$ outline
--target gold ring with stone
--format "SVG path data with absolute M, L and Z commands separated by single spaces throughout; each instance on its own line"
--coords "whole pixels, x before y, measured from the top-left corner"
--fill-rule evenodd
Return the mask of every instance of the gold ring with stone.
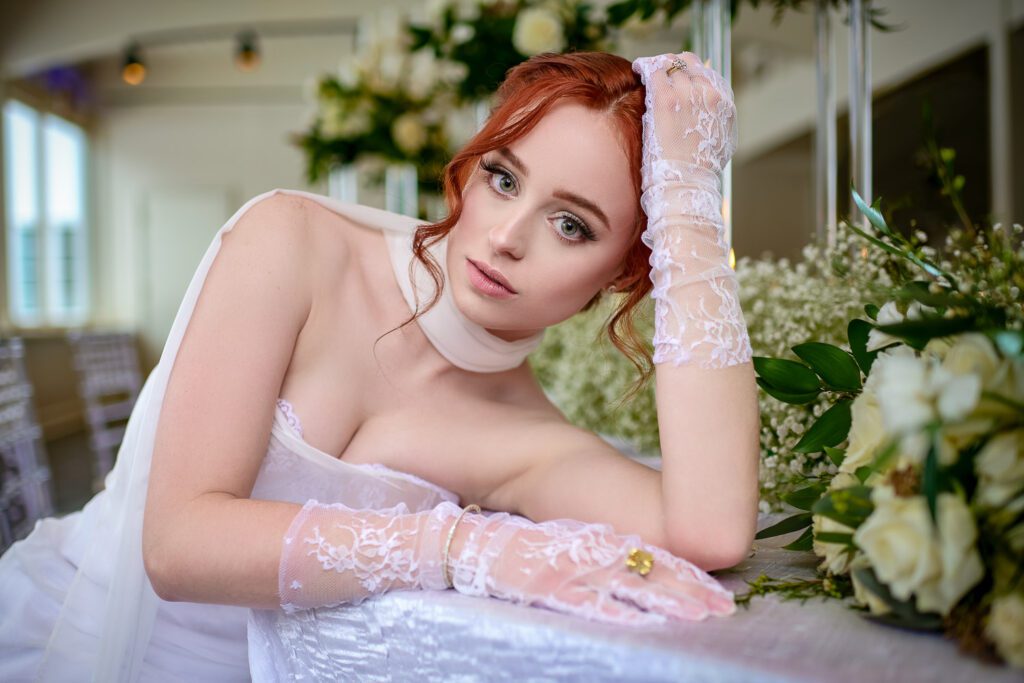
M 666 74 L 671 75 L 674 71 L 679 70 L 685 72 L 687 68 L 686 63 L 682 60 L 677 57 L 672 60 L 671 66 L 667 70 Z
M 653 569 L 654 559 L 652 554 L 639 548 L 632 548 L 629 553 L 625 561 L 627 569 L 644 577 Z

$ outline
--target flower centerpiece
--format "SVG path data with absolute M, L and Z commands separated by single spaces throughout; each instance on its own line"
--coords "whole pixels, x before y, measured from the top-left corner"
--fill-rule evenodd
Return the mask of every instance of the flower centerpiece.
M 1024 263 L 1021 225 L 948 236 L 945 260 L 888 226 L 877 205 L 869 207 L 855 191 L 852 196 L 873 229 L 846 226 L 906 269 L 885 288 L 889 301 L 864 306 L 864 315 L 850 320 L 843 345 L 808 340 L 791 348 L 799 360 L 760 356 L 753 358 L 759 386 L 783 405 L 800 406 L 825 398 L 827 406 L 791 449 L 829 459 L 835 467 L 802 474 L 781 498 L 799 512 L 758 533 L 759 538 L 802 532 L 787 548 L 812 551 L 819 556 L 822 592 L 837 597 L 852 597 L 869 618 L 906 627 L 944 632 L 968 651 L 1024 668 L 1024 421 L 1024 310 L 1020 300 Z
M 345 60 L 339 73 L 320 76 L 313 85 L 316 113 L 307 131 L 293 136 L 293 141 L 305 151 L 307 158 L 307 177 L 311 183 L 323 177 L 332 166 L 353 163 L 361 159 L 374 158 L 384 163 L 414 163 L 422 190 L 437 192 L 442 168 L 450 157 L 449 138 L 446 121 L 452 106 L 449 85 L 461 75 L 447 70 L 429 54 L 410 54 L 399 40 L 373 44 L 358 60 Z
M 407 27 L 412 51 L 425 51 L 464 73 L 456 85 L 457 98 L 463 102 L 471 102 L 489 96 L 496 91 L 507 70 L 529 57 L 539 53 L 575 50 L 609 50 L 608 30 L 603 13 L 582 0 L 498 0 L 464 3 L 443 0 L 433 6 L 433 19 L 425 24 L 411 24 Z

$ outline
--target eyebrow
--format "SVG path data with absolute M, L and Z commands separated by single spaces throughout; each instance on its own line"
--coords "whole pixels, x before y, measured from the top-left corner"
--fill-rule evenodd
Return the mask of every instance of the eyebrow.
M 558 189 L 553 192 L 553 196 L 576 204 L 591 212 L 599 218 L 604 223 L 606 228 L 610 231 L 610 222 L 605 214 L 597 204 L 575 193 L 566 190 Z M 529 172 L 522 160 L 506 147 L 503 147 L 496 150 L 501 154 L 526 177 L 529 177 Z

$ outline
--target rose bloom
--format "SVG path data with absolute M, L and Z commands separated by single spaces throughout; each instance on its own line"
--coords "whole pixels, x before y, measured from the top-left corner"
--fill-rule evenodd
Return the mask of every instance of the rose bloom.
M 530 56 L 544 52 L 560 52 L 565 46 L 564 29 L 562 23 L 556 14 L 550 10 L 542 7 L 534 7 L 526 9 L 519 13 L 513 31 L 512 42 L 517 51 L 526 56 Z
M 813 533 L 815 538 L 812 542 L 814 554 L 824 558 L 817 569 L 821 571 L 828 571 L 835 575 L 847 573 L 850 561 L 850 556 L 847 545 L 836 543 L 816 541 L 817 534 L 824 532 L 853 533 L 853 528 L 822 515 L 813 515 Z
M 994 508 L 1003 506 L 1024 489 L 1024 430 L 1018 429 L 1013 431 L 1000 433 L 993 436 L 980 451 L 975 460 L 975 466 L 978 477 L 976 500 L 987 507 Z
M 977 532 L 971 512 L 957 495 L 940 493 L 937 501 L 938 535 L 936 539 L 924 496 L 897 497 L 891 487 L 882 485 L 871 491 L 875 510 L 854 534 L 854 540 L 867 556 L 879 579 L 888 586 L 897 599 L 905 600 L 915 593 L 918 610 L 946 614 L 966 592 L 982 578 L 984 570 L 975 546 Z
M 985 632 L 988 637 L 995 645 L 998 652 L 1010 665 L 1020 668 L 1024 668 L 1024 597 L 1017 593 L 1013 593 L 998 597 L 994 600 L 985 625 Z

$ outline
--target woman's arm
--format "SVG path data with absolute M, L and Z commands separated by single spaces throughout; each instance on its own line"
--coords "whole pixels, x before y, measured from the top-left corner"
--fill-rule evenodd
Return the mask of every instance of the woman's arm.
M 275 194 L 255 204 L 227 231 L 201 291 L 170 375 L 156 432 L 143 526 L 143 557 L 153 588 L 165 599 L 265 606 L 276 605 L 280 540 L 301 506 L 248 499 L 267 448 L 275 401 L 298 335 L 312 306 L 311 270 L 313 241 L 303 199 Z
M 642 240 L 651 248 L 652 296 L 655 300 L 654 361 L 656 365 L 657 401 L 663 460 L 663 495 L 666 533 L 671 547 L 683 553 L 692 548 L 707 548 L 724 563 L 736 564 L 747 554 L 756 530 L 759 452 L 759 414 L 750 343 L 739 302 L 735 273 L 729 264 L 722 209 L 721 174 L 737 146 L 736 113 L 730 85 L 691 53 L 637 59 L 632 65 L 645 84 L 643 191 L 641 200 L 649 221 Z

